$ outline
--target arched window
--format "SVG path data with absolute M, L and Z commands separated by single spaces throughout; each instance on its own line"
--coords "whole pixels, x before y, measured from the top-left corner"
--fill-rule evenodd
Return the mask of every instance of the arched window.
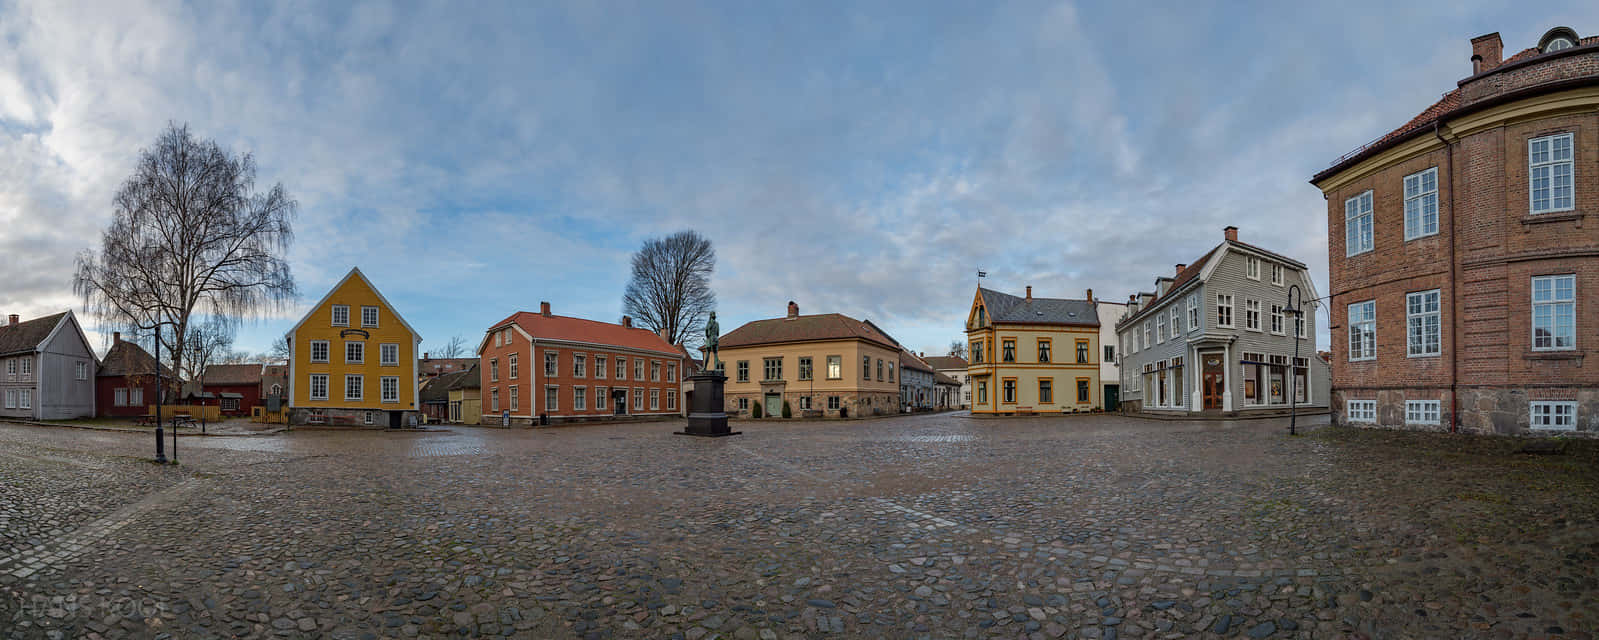
M 1578 45 L 1580 39 L 1574 30 L 1563 26 L 1554 28 L 1544 34 L 1539 43 L 1539 49 L 1541 53 L 1549 53 L 1571 48 Z
M 273 384 L 271 388 L 270 396 L 282 396 L 282 388 L 280 384 Z
M 1549 42 L 1544 48 L 1544 52 L 1551 52 L 1566 49 L 1576 45 L 1570 39 L 1563 37 L 1557 37 Z

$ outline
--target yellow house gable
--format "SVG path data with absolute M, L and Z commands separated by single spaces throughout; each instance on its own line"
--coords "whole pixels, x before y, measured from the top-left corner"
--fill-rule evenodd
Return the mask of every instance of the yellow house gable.
M 290 407 L 398 411 L 417 410 L 417 351 L 421 338 L 395 309 L 358 269 L 353 269 L 290 330 L 291 356 Z

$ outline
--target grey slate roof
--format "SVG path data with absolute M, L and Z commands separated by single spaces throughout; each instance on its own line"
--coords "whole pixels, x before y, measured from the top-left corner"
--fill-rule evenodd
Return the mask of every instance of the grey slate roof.
M 1034 297 L 1030 300 L 984 288 L 981 295 L 987 307 L 990 323 L 1071 325 L 1099 327 L 1100 323 L 1095 305 L 1086 300 L 1043 298 Z
M 18 323 L 14 325 L 0 326 L 0 356 L 33 351 L 44 341 L 60 322 L 67 312 L 63 312 Z

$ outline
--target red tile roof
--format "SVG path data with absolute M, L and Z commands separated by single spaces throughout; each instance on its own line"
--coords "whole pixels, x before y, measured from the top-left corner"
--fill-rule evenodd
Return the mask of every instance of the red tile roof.
M 932 356 L 924 359 L 937 370 L 965 370 L 969 366 L 966 360 L 963 358 L 952 356 Z
M 262 364 L 216 364 L 206 366 L 202 380 L 205 385 L 234 385 L 259 384 L 262 379 Z
M 718 344 L 721 348 L 820 340 L 859 339 L 897 350 L 900 348 L 898 343 L 871 323 L 836 314 L 801 315 L 794 318 L 778 318 L 752 321 L 721 337 Z
M 680 356 L 680 350 L 653 332 L 643 328 L 628 328 L 615 324 L 556 315 L 547 316 L 531 312 L 519 312 L 494 325 L 495 329 L 514 323 L 536 339 L 556 340 L 613 346 Z
M 479 362 L 477 358 L 429 358 L 418 360 L 418 374 L 426 376 L 435 376 L 465 371 Z

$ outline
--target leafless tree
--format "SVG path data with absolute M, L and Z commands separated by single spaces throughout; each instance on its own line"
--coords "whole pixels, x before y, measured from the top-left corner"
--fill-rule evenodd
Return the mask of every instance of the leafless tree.
M 279 183 L 264 192 L 256 192 L 256 167 L 252 155 L 234 156 L 210 140 L 197 140 L 186 126 L 169 125 L 152 147 L 143 150 L 133 174 L 125 181 L 113 199 L 114 216 L 102 235 L 99 251 L 80 253 L 72 285 L 88 312 L 102 323 L 131 330 L 159 330 L 161 350 L 174 371 L 184 371 L 185 346 L 197 313 L 233 327 L 243 319 L 288 305 L 295 297 L 295 283 L 284 256 L 293 238 L 291 222 L 298 206 Z
M 673 344 L 681 343 L 696 344 L 703 339 L 701 335 L 707 314 L 715 307 L 715 294 L 710 290 L 709 281 L 715 267 L 715 252 L 709 239 L 690 229 L 666 237 L 647 240 L 638 252 L 632 256 L 632 273 L 624 295 L 623 311 L 635 319 L 636 324 L 660 333 L 664 328 L 667 339 Z
M 231 347 L 234 340 L 234 331 L 231 323 L 219 317 L 211 316 L 199 321 L 195 329 L 191 330 L 186 346 L 189 350 L 186 377 L 198 383 L 203 383 L 204 371 L 209 364 L 222 364 L 232 352 Z
M 291 348 L 291 335 L 285 334 L 274 342 L 269 350 L 263 355 L 263 359 L 271 363 L 280 364 L 284 364 L 288 363 L 292 355 Z
M 958 339 L 952 341 L 949 346 L 949 350 L 948 355 L 952 357 L 957 357 L 963 359 L 966 357 L 966 343 L 963 341 Z
M 445 344 L 436 351 L 432 352 L 439 358 L 457 358 L 464 357 L 466 353 L 467 345 L 465 339 L 461 336 L 457 335 L 451 337 Z

